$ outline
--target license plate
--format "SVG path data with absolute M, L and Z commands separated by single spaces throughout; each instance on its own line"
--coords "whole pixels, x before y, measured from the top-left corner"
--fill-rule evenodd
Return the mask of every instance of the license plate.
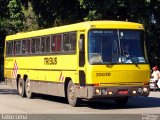
M 128 94 L 128 90 L 120 90 L 119 89 L 118 94 L 123 95 L 127 95 Z

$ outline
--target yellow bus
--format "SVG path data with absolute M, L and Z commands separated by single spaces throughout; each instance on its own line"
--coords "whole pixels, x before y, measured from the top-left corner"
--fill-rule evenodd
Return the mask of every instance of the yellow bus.
M 4 70 L 4 74 L 5 80 L 17 86 L 18 94 L 23 97 L 31 98 L 34 93 L 48 94 L 50 95 L 66 97 L 70 106 L 78 106 L 82 99 L 92 100 L 93 99 L 113 99 L 117 105 L 124 105 L 127 103 L 128 99 L 134 96 L 149 96 L 149 84 L 150 68 L 147 59 L 147 57 L 143 25 L 137 23 L 122 21 L 88 21 L 79 23 L 46 29 L 23 33 L 18 33 L 14 35 L 10 35 L 6 37 L 4 59 L 5 59 Z

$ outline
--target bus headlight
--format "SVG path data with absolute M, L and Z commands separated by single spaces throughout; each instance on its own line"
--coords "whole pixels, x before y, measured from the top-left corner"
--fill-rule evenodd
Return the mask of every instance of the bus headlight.
M 101 89 L 101 94 L 106 94 L 106 89 L 104 88 Z
M 141 93 L 142 93 L 142 88 L 138 88 L 138 92 Z
M 95 94 L 100 94 L 100 92 L 101 92 L 99 88 L 96 88 L 95 90 Z
M 149 91 L 148 90 L 145 86 L 143 89 L 144 94 L 145 93 Z

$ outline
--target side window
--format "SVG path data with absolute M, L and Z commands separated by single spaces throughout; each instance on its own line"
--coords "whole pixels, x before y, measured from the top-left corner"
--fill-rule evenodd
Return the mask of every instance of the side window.
M 58 36 L 54 35 L 51 37 L 51 52 L 56 52 L 56 49 L 57 37 Z
M 46 39 L 46 52 L 50 52 L 50 36 L 47 36 Z
M 41 40 L 42 45 L 41 43 L 42 54 L 43 53 L 50 52 L 50 36 L 45 36 L 47 37 L 42 37 Z
M 60 34 L 61 35 L 57 35 L 56 50 L 58 52 L 62 51 L 61 50 L 61 48 L 62 44 L 61 46 L 62 42 L 62 35 Z
M 76 33 L 72 32 L 73 33 L 65 33 L 63 36 L 63 51 L 68 52 L 74 52 L 76 49 Z
M 13 41 L 12 54 L 13 55 L 15 55 L 16 49 L 16 41 Z
M 62 37 L 61 36 L 63 35 L 53 35 L 51 39 L 51 52 L 60 52 L 61 50 L 61 43 Z
M 26 40 L 22 40 L 22 54 L 25 54 L 26 52 L 27 47 Z
M 21 41 L 15 41 L 15 54 L 17 55 L 21 54 Z
M 6 45 L 6 55 L 12 55 L 13 42 L 7 42 Z
M 31 52 L 32 54 L 37 53 L 39 53 L 41 51 L 40 46 L 40 38 L 32 38 L 31 41 Z
M 25 39 L 27 40 L 22 40 L 22 54 L 30 54 L 30 39 Z
M 42 37 L 41 40 L 41 48 L 43 54 L 45 51 L 45 37 Z
M 75 33 L 70 33 L 70 38 L 69 36 L 70 40 L 71 47 L 70 51 L 74 51 L 72 52 L 76 51 L 76 33 L 74 32 Z
M 35 47 L 36 47 L 35 51 L 36 53 L 40 53 L 41 52 L 40 45 L 40 38 L 35 38 L 35 45 L 36 43 Z
M 36 50 L 35 51 L 36 40 L 37 39 L 33 38 L 31 40 L 31 53 L 34 54 Z
M 29 54 L 30 54 L 31 48 L 31 41 L 32 40 L 28 39 L 26 41 L 26 50 L 27 48 L 26 52 Z
M 70 45 L 69 37 L 69 33 L 65 33 L 67 34 L 63 34 L 63 51 L 69 51 L 71 46 Z

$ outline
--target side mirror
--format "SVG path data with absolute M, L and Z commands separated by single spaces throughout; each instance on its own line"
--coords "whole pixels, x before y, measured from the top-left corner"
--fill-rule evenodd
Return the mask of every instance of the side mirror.
M 84 52 L 84 39 L 80 39 L 79 42 L 79 52 Z
M 80 35 L 79 46 L 79 52 L 85 52 L 85 39 L 83 38 L 85 38 L 84 34 L 82 34 Z

